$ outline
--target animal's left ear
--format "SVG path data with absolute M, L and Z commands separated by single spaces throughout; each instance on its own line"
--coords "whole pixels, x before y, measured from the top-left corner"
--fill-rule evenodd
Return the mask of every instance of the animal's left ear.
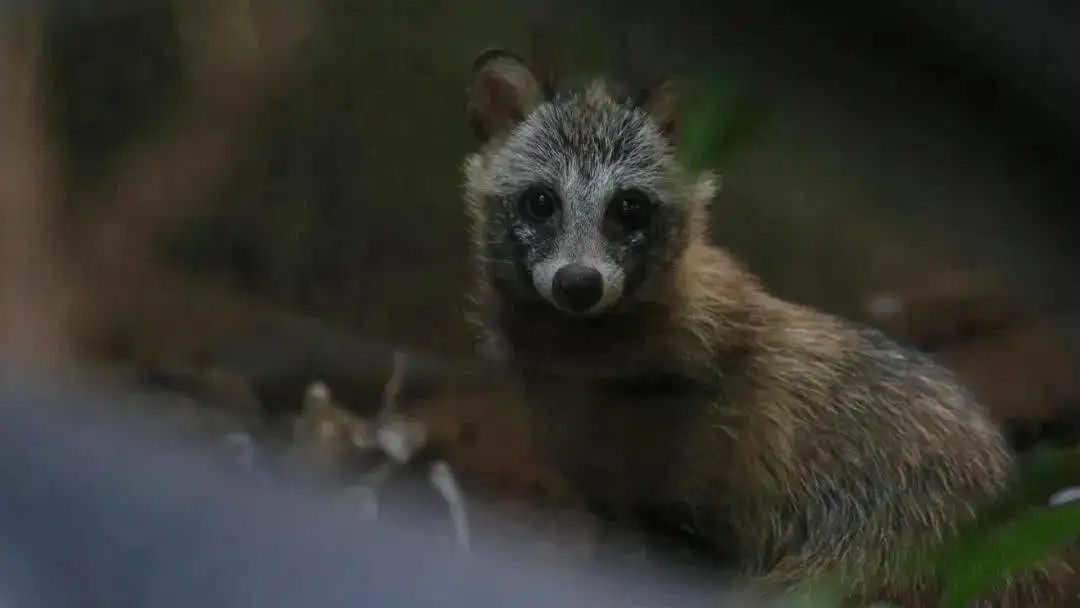
M 658 85 L 643 91 L 636 100 L 638 106 L 646 111 L 663 134 L 672 141 L 676 140 L 677 132 L 677 122 L 680 99 L 675 83 L 671 81 L 664 81 Z

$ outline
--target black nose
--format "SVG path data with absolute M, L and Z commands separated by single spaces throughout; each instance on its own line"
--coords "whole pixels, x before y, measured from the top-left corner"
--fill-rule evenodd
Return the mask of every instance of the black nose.
M 603 277 L 596 269 L 578 264 L 570 264 L 559 269 L 554 276 L 553 283 L 553 297 L 558 305 L 575 312 L 581 312 L 590 308 L 600 300 L 603 292 Z

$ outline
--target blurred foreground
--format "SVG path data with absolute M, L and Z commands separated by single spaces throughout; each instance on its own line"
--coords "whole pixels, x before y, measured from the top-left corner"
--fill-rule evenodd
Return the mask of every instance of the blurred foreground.
M 363 505 L 355 500 L 239 465 L 232 454 L 155 423 L 155 412 L 168 411 L 207 428 L 227 428 L 202 406 L 96 379 L 32 375 L 0 386 L 0 408 L 6 422 L 0 430 L 0 537 L 5 547 L 0 574 L 0 600 L 10 606 L 337 606 L 347 604 L 387 606 L 706 606 L 728 597 L 737 605 L 755 606 L 712 573 L 707 581 L 700 573 L 653 564 L 652 568 L 595 560 L 587 565 L 540 552 L 541 538 L 497 510 L 475 503 L 476 541 L 471 554 L 424 531 L 441 518 L 436 509 L 412 509 L 411 515 L 392 524 L 373 525 L 362 516 Z

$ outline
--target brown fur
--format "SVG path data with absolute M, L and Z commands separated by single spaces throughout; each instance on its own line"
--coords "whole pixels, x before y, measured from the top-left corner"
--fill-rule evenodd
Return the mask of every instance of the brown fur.
M 727 253 L 709 243 L 707 207 L 715 191 L 708 176 L 694 179 L 679 174 L 687 223 L 686 237 L 671 269 L 662 299 L 630 314 L 572 321 L 542 306 L 502 302 L 491 285 L 485 243 L 487 161 L 500 142 L 496 138 L 467 160 L 465 192 L 477 262 L 476 322 L 487 350 L 520 372 L 536 403 L 538 431 L 555 461 L 598 508 L 626 517 L 641 509 L 673 503 L 689 507 L 692 527 L 719 548 L 733 542 L 748 571 L 764 584 L 786 589 L 827 574 L 840 574 L 854 596 L 891 598 L 917 605 L 934 593 L 936 581 L 909 572 L 900 561 L 906 555 L 935 547 L 972 517 L 977 506 L 1003 493 L 1015 474 L 1012 457 L 1000 432 L 950 373 L 919 353 L 898 346 L 884 336 L 820 312 L 772 297 Z M 1040 569 L 1011 581 L 985 605 L 1031 606 L 1046 605 L 1055 592 Z

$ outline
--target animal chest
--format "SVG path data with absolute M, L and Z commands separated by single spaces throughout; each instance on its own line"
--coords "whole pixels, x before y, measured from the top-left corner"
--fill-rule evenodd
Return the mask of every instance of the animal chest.
M 716 397 L 685 378 L 658 375 L 624 380 L 588 380 L 552 378 L 530 378 L 526 384 L 535 418 L 534 428 L 549 457 L 573 485 L 597 507 L 621 515 L 647 507 L 649 503 L 679 501 L 684 494 L 682 487 L 696 450 L 692 443 L 699 432 Z

